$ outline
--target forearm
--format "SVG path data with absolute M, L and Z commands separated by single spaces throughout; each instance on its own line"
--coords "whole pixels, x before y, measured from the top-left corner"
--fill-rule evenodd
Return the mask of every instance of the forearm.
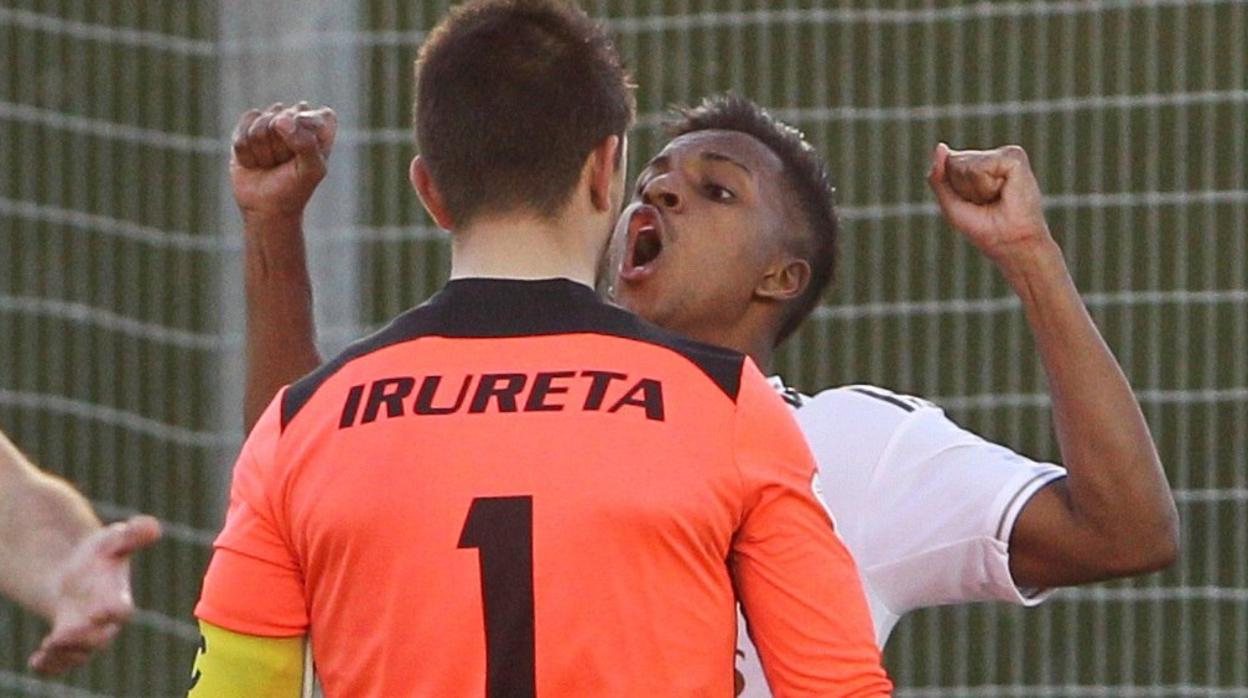
M 0 434 L 0 505 L 0 593 L 46 618 L 52 618 L 58 577 L 78 543 L 102 526 L 85 499 L 66 483 L 35 468 L 1 432 Z
M 1057 244 L 1050 240 L 1032 247 L 999 266 L 1021 300 L 1049 382 L 1054 422 L 1062 458 L 1069 474 L 1063 488 L 1073 521 L 1090 540 L 1081 550 L 1102 557 L 1100 576 L 1113 576 L 1156 566 L 1150 561 L 1174 555 L 1161 549 L 1176 539 L 1177 516 L 1170 490 L 1144 416 L 1121 368 L 1101 336 L 1077 292 Z
M 320 364 L 321 358 L 316 348 L 311 285 L 308 271 L 300 216 L 261 217 L 245 216 L 245 283 L 247 303 L 246 353 L 247 367 L 244 414 L 246 430 L 249 432 L 275 394 L 285 385 L 294 381 Z

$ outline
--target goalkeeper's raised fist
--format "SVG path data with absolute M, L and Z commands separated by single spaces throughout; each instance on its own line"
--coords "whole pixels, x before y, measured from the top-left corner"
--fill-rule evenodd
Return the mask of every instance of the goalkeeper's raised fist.
M 245 217 L 299 216 L 327 171 L 326 165 L 337 132 L 337 117 L 327 106 L 312 110 L 305 101 L 290 107 L 277 103 L 263 110 L 249 110 L 241 116 L 232 136 L 231 180 L 236 201 Z

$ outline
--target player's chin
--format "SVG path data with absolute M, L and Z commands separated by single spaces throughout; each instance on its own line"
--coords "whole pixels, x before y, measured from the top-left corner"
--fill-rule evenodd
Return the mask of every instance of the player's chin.
M 625 309 L 645 319 L 653 321 L 655 316 L 660 310 L 660 295 L 657 288 L 658 284 L 651 280 L 643 282 L 628 282 L 621 280 L 616 280 L 614 302 Z

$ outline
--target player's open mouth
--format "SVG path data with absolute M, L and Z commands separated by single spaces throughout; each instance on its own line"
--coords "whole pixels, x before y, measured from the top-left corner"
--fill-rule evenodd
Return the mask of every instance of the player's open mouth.
M 649 205 L 641 204 L 636 206 L 628 213 L 627 234 L 627 247 L 620 271 L 620 278 L 626 281 L 638 281 L 652 274 L 664 246 L 663 223 L 657 209 Z

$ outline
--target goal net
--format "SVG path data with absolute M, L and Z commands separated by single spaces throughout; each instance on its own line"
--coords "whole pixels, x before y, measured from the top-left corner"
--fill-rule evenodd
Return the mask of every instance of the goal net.
M 932 148 L 941 139 L 956 147 L 1025 146 L 1046 194 L 1047 212 L 1090 309 L 1138 392 L 1176 493 L 1183 523 L 1182 560 L 1164 574 L 1061 592 L 1038 610 L 991 605 L 922 611 L 903 619 L 885 654 L 901 696 L 1248 696 L 1248 47 L 1248 4 L 1226 0 L 827 3 L 808 0 L 593 0 L 582 4 L 607 22 L 639 84 L 639 122 L 631 147 L 633 170 L 661 146 L 665 107 L 729 89 L 753 98 L 803 130 L 831 162 L 843 217 L 842 264 L 835 290 L 779 355 L 778 370 L 803 391 L 862 381 L 928 397 L 970 428 L 1037 458 L 1058 459 L 1044 379 L 1017 302 L 992 267 L 942 223 L 923 179 Z M 149 511 L 165 521 L 168 540 L 136 562 L 135 591 L 141 611 L 110 652 L 64 681 L 41 682 L 23 668 L 44 627 L 8 604 L 0 605 L 0 695 L 165 696 L 183 692 L 197 641 L 191 612 L 223 508 L 229 467 L 240 441 L 242 307 L 239 222 L 230 202 L 225 166 L 230 125 L 245 108 L 301 99 L 334 105 L 344 124 L 327 180 L 309 217 L 310 253 L 326 352 L 430 295 L 448 276 L 450 246 L 425 218 L 409 186 L 411 65 L 417 47 L 448 2 L 382 0 L 114 2 L 11 0 L 0 12 L 0 347 L 0 425 L 41 464 L 77 484 L 108 518 Z

